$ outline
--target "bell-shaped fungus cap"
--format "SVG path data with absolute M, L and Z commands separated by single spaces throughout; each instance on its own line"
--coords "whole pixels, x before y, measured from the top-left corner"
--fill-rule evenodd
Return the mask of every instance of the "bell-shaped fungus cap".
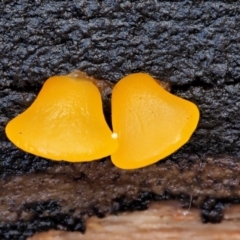
M 111 155 L 111 159 L 116 166 L 123 169 L 131 169 L 140 168 L 154 163 L 164 158 L 177 150 L 187 142 L 196 128 L 199 120 L 199 111 L 196 105 L 179 97 L 173 95 L 160 86 L 150 75 L 142 73 L 138 73 L 129 75 L 120 80 L 115 86 L 112 93 L 112 117 L 113 131 L 118 134 L 119 147 L 116 152 Z
M 96 85 L 90 79 L 68 76 L 55 76 L 48 79 L 45 83 L 36 99 L 28 109 L 9 122 L 6 127 L 6 133 L 8 137 L 16 146 L 25 151 L 39 156 L 54 160 L 64 160 L 72 162 L 90 161 L 102 158 L 111 154 L 117 149 L 118 143 L 116 139 L 112 137 L 112 133 L 105 120 L 103 112 L 101 95 Z

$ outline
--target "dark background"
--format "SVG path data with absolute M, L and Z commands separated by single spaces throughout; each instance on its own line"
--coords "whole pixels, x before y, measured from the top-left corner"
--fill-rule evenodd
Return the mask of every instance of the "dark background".
M 223 2 L 179 1 L 175 2 L 163 1 L 66 1 L 2 1 L 0 5 L 0 131 L 1 171 L 13 166 L 2 163 L 8 159 L 11 163 L 14 154 L 21 154 L 9 142 L 5 137 L 4 128 L 9 120 L 28 107 L 40 89 L 43 83 L 49 76 L 69 73 L 75 69 L 79 69 L 96 78 L 117 81 L 126 74 L 141 71 L 149 73 L 155 77 L 171 83 L 173 92 L 194 102 L 199 106 L 201 113 L 201 119 L 198 129 L 189 143 L 178 153 L 195 152 L 200 155 L 207 153 L 212 154 L 224 154 L 239 156 L 240 116 L 240 87 L 239 83 L 240 75 L 240 12 L 239 1 Z
M 85 230 L 80 218 L 93 215 L 103 216 L 107 213 L 146 208 L 150 200 L 167 199 L 173 197 L 186 202 L 201 208 L 203 221 L 219 222 L 222 218 L 223 203 L 240 201 L 240 169 L 240 36 L 240 1 L 160 1 L 156 0 L 124 1 L 102 0 L 80 1 L 2 0 L 0 4 L 0 204 L 0 239 L 24 239 L 35 232 L 50 229 Z M 72 164 L 55 162 L 36 157 L 17 149 L 7 140 L 4 130 L 7 122 L 29 106 L 41 88 L 44 81 L 50 76 L 68 73 L 76 68 L 96 78 L 109 80 L 115 82 L 127 74 L 140 71 L 145 72 L 170 83 L 172 92 L 196 103 L 200 107 L 201 118 L 198 128 L 188 144 L 166 159 L 154 165 L 133 172 L 116 169 L 108 159 L 87 164 Z

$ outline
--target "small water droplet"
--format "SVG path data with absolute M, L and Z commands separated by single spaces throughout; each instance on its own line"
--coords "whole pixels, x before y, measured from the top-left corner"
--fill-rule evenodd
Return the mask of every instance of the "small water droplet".
M 112 137 L 113 139 L 117 139 L 118 138 L 118 134 L 116 133 L 112 133 Z

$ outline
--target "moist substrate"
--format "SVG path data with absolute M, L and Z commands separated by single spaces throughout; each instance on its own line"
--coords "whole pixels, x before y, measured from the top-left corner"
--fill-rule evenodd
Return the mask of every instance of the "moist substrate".
M 201 209 L 203 222 L 221 222 L 224 204 L 240 201 L 240 44 L 240 1 L 148 1 L 115 1 L 111 0 L 75 1 L 3 0 L 0 5 L 0 128 L 0 239 L 24 239 L 35 232 L 50 229 L 60 229 L 84 231 L 84 220 L 90 216 L 95 215 L 102 217 L 107 214 L 122 211 L 142 210 L 147 208 L 149 201 L 174 198 L 182 201 L 184 206 L 190 204 Z M 129 171 L 120 170 L 114 167 L 108 158 L 96 162 L 73 164 L 46 160 L 23 152 L 12 145 L 5 136 L 4 128 L 7 122 L 29 106 L 39 91 L 44 81 L 52 75 L 66 74 L 77 68 L 98 79 L 104 79 L 116 82 L 122 77 L 133 72 L 146 72 L 170 84 L 172 92 L 196 103 L 200 107 L 201 118 L 198 128 L 188 144 L 166 159 L 146 168 Z M 106 97 L 104 108 L 108 121 L 110 118 L 110 99 Z

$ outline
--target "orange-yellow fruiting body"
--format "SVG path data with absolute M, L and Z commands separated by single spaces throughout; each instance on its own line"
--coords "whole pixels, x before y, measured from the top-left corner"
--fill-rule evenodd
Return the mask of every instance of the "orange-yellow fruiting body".
M 111 159 L 116 166 L 123 169 L 131 169 L 140 168 L 154 163 L 166 157 L 176 151 L 187 142 L 197 126 L 199 119 L 199 111 L 196 105 L 179 97 L 173 95 L 161 87 L 150 75 L 142 73 L 128 75 L 118 82 L 115 86 L 112 93 L 112 122 L 114 132 L 118 134 L 119 147 L 116 152 L 111 155 Z
M 54 160 L 64 160 L 72 162 L 90 161 L 102 158 L 111 154 L 118 148 L 118 141 L 112 137 L 112 133 L 105 120 L 103 113 L 101 96 L 98 89 L 91 80 L 83 78 L 64 76 L 56 76 L 48 79 L 44 85 L 36 99 L 30 107 L 24 112 L 9 122 L 6 128 L 6 133 L 8 137 L 16 146 L 25 151 L 39 156 Z

